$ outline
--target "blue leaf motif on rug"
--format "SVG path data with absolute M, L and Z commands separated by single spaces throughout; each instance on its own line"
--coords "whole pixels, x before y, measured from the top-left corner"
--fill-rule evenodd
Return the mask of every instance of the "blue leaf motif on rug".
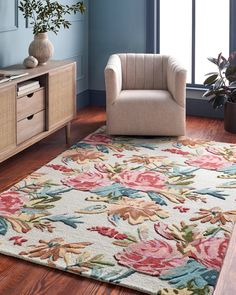
M 236 174 L 236 164 L 231 165 L 230 167 L 226 167 L 218 170 L 220 172 L 221 172 L 232 175 L 235 174 Z
M 57 189 L 53 189 L 49 187 L 45 187 L 44 189 L 37 193 L 37 196 L 38 198 L 47 197 L 49 196 L 50 197 L 58 196 L 66 192 L 72 191 L 71 190 L 71 188 L 65 187 L 58 187 Z
M 197 288 L 202 288 L 208 285 L 213 286 L 215 285 L 219 274 L 215 269 L 208 269 L 204 266 L 197 262 L 197 261 L 190 259 L 187 263 L 186 265 L 178 267 L 170 271 L 165 274 L 160 276 L 160 279 L 167 280 L 168 280 L 171 285 L 172 285 L 176 288 L 182 288 L 187 287 L 190 282 L 194 284 Z
M 104 145 L 97 145 L 96 147 L 99 152 L 100 150 L 100 152 L 108 154 L 109 153 L 109 149 Z
M 103 128 L 87 137 L 6 191 L 0 194 L 0 253 L 63 270 L 102 281 L 110 282 L 150 294 L 213 295 L 219 273 L 228 264 L 223 264 L 229 244 L 236 220 L 236 144 L 218 143 L 188 138 L 132 137 L 109 136 Z
M 152 150 L 155 150 L 156 147 L 157 149 L 157 145 L 153 144 L 135 144 L 136 147 L 141 147 Z
M 159 194 L 154 192 L 148 192 L 148 195 L 151 199 L 153 201 L 157 204 L 162 205 L 167 205 L 167 204 Z
M 54 216 L 52 216 L 45 218 L 43 218 L 43 219 L 55 222 L 60 222 L 64 223 L 64 224 L 76 229 L 77 228 L 77 224 L 85 223 L 83 221 L 77 220 L 82 217 L 80 216 L 78 217 L 74 216 L 58 215 Z
M 6 219 L 0 218 L 0 235 L 5 235 L 7 232 L 8 226 L 5 220 Z
M 117 197 L 124 196 L 137 198 L 139 197 L 143 197 L 142 195 L 138 194 L 139 192 L 138 190 L 127 188 L 123 186 L 118 183 L 114 183 L 113 185 L 104 187 L 98 188 L 91 190 L 91 192 L 101 196 L 110 196 L 115 198 Z
M 70 149 L 77 148 L 75 147 L 85 149 L 94 147 L 90 144 L 85 143 L 81 142 L 80 142 L 78 143 L 71 147 L 73 148 Z

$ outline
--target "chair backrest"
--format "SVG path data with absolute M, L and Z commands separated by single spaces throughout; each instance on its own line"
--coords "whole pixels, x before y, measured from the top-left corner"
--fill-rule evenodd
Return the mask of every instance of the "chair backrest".
M 122 72 L 122 90 L 139 89 L 154 89 L 167 90 L 167 67 L 169 56 L 165 55 L 155 54 L 135 54 L 130 53 L 126 54 L 119 54 L 121 62 Z

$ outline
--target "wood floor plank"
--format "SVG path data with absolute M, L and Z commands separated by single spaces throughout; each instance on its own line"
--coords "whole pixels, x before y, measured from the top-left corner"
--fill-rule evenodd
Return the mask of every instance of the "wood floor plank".
M 3 295 L 101 295 L 141 295 L 142 293 L 117 286 L 110 285 L 57 270 L 27 262 L 16 258 L 0 255 L 0 294 Z M 68 148 L 65 142 L 64 130 L 63 129 L 15 156 L 0 164 L 0 192 L 5 190 L 13 185 L 17 182 L 53 159 Z M 187 136 L 191 137 L 232 143 L 236 143 L 236 135 L 224 131 L 222 120 L 193 117 L 187 117 Z M 105 124 L 105 112 L 104 108 L 86 108 L 78 113 L 77 119 L 73 122 L 71 135 L 73 144 L 98 128 Z M 231 295 L 236 294 L 236 285 L 233 278 L 236 278 L 236 244 L 231 251 L 228 265 L 225 265 L 227 269 L 223 278 L 220 278 L 217 290 L 221 290 L 216 295 Z

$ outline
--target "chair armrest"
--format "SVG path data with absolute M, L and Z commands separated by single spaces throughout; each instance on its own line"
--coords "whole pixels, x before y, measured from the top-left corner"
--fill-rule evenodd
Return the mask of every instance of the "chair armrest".
M 106 67 L 104 73 L 105 71 L 105 75 L 106 95 L 107 105 L 110 104 L 114 103 L 114 102 L 120 93 L 122 88 L 122 75 L 121 62 L 119 56 L 114 54 L 109 59 Z
M 177 104 L 178 104 L 183 107 L 185 107 L 186 101 L 186 83 L 187 71 L 181 66 L 178 63 L 174 58 L 170 57 L 168 60 L 167 69 L 167 87 L 170 92 L 175 100 Z

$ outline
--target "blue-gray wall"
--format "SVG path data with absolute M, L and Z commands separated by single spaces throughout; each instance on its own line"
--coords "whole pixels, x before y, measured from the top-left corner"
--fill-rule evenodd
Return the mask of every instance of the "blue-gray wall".
M 28 55 L 28 47 L 33 38 L 32 28 L 28 27 L 25 20 L 22 15 L 18 10 L 18 0 L 0 0 L 0 67 L 2 67 L 22 62 L 24 58 Z M 79 14 L 68 17 L 72 21 L 72 25 L 69 30 L 61 30 L 57 36 L 52 33 L 49 33 L 49 37 L 54 45 L 55 49 L 54 59 L 69 59 L 77 61 L 78 65 L 77 74 L 77 82 L 78 88 L 77 93 L 80 93 L 88 89 L 88 10 L 88 0 L 85 0 L 85 4 L 87 8 L 87 12 L 84 16 Z M 78 2 L 75 0 L 65 0 L 60 2 L 70 4 Z M 82 100 L 79 104 L 85 104 Z
M 111 54 L 119 52 L 153 52 L 154 48 L 154 38 L 155 32 L 153 28 L 154 24 L 154 0 L 90 0 L 89 31 L 89 96 L 91 105 L 105 105 L 105 100 L 104 69 L 108 59 Z M 202 91 L 187 90 L 187 114 L 192 115 L 197 115 L 209 117 L 223 117 L 222 110 L 218 112 L 214 111 L 209 103 L 205 100 L 201 99 Z
M 77 70 L 78 100 L 78 107 L 80 108 L 90 103 L 88 89 L 93 90 L 104 90 L 104 76 L 103 71 L 109 56 L 113 53 L 120 52 L 145 52 L 146 48 L 146 0 L 85 0 L 87 11 L 85 15 L 78 15 L 70 17 L 72 24 L 69 30 L 61 30 L 57 36 L 49 32 L 49 38 L 53 42 L 55 49 L 54 59 L 71 59 L 77 61 L 78 66 Z M 0 0 L 0 67 L 21 63 L 28 54 L 28 47 L 33 38 L 32 28 L 28 26 L 22 15 L 18 10 L 17 7 L 20 0 Z M 77 0 L 61 0 L 62 3 L 67 3 L 71 4 L 77 2 Z M 90 95 L 93 103 L 100 99 Z M 102 104 L 104 103 L 104 94 Z
M 152 41 L 152 37 L 153 33 L 151 24 L 153 0 L 85 0 L 87 11 L 85 15 L 77 15 L 70 18 L 72 25 L 69 30 L 61 30 L 57 36 L 49 32 L 49 36 L 55 47 L 54 59 L 71 59 L 77 61 L 78 66 L 77 70 L 78 100 L 78 109 L 90 104 L 95 105 L 105 105 L 104 69 L 108 59 L 111 54 L 119 52 L 145 52 L 150 47 L 147 42 L 148 40 Z M 22 14 L 18 12 L 17 4 L 21 0 L 0 0 L 0 67 L 22 62 L 27 55 L 27 50 L 30 43 L 33 38 L 32 28 L 28 28 Z M 222 117 L 222 112 L 213 112 L 211 106 L 205 101 L 197 99 L 188 93 L 187 108 L 187 113 L 194 115 L 200 114 L 205 116 Z M 62 2 L 71 4 L 77 2 L 77 0 L 60 0 Z M 150 21 L 149 27 L 146 26 Z M 202 95 L 197 94 L 198 98 Z
M 150 0 L 90 0 L 89 31 L 89 90 L 104 90 L 104 68 L 110 55 L 113 53 L 122 52 L 145 52 L 146 48 L 146 1 Z

